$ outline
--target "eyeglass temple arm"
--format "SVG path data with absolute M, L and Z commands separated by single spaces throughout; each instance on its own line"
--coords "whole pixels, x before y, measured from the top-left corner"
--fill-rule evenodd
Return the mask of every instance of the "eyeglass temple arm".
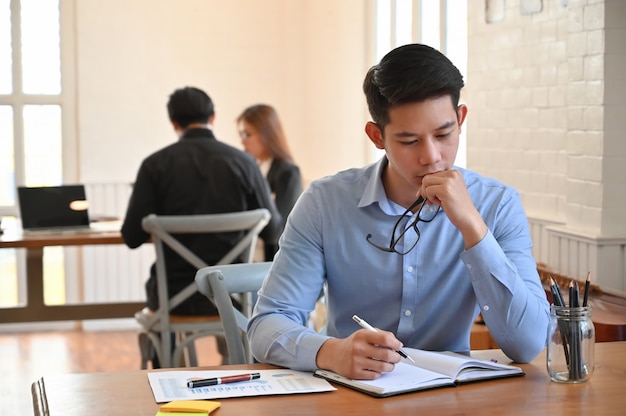
M 392 231 L 392 234 L 390 243 L 390 247 L 391 249 L 394 245 L 395 247 L 394 240 L 397 244 L 397 240 L 394 239 L 395 235 L 397 228 L 399 225 L 402 218 L 410 212 L 416 207 L 420 204 L 424 202 L 425 200 L 426 199 L 421 196 L 409 206 L 402 215 L 401 217 L 396 223 Z M 406 231 L 406 230 L 401 234 L 402 236 Z
M 414 203 L 406 210 L 409 211 L 410 211 L 416 207 L 424 202 L 425 200 L 426 199 L 421 196 L 420 195 Z

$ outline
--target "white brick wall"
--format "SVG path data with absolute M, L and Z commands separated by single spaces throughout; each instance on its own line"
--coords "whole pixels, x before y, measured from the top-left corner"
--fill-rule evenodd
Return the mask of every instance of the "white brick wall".
M 543 12 L 531 15 L 521 15 L 519 1 L 507 1 L 504 20 L 490 25 L 485 22 L 483 9 L 476 7 L 469 7 L 469 69 L 467 86 L 470 108 L 468 134 L 468 167 L 498 178 L 518 188 L 528 211 L 545 213 L 546 218 L 560 218 L 565 215 L 564 196 L 553 190 L 565 191 L 567 162 L 564 152 L 567 140 L 566 130 L 569 118 L 575 117 L 567 110 L 569 65 L 567 60 L 569 26 L 567 10 L 554 1 L 544 1 Z M 501 165 L 494 165 L 494 160 L 501 160 Z M 478 115 L 479 124 L 473 119 Z
M 567 2 L 544 0 L 541 12 L 525 16 L 520 11 L 520 1 L 506 0 L 503 20 L 493 23 L 486 23 L 483 7 L 469 7 L 469 43 L 467 85 L 464 97 L 469 106 L 467 167 L 517 187 L 530 218 L 537 260 L 546 263 L 559 272 L 584 277 L 589 270 L 597 276 L 597 281 L 604 289 L 626 292 L 625 264 L 626 224 L 626 116 L 626 0 L 571 0 Z

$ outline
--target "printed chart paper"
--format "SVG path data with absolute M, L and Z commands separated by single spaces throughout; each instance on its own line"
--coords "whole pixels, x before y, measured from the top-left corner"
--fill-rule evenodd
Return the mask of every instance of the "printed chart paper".
M 161 371 L 148 373 L 149 383 L 157 403 L 167 402 L 177 400 L 213 399 L 252 396 L 323 392 L 337 390 L 330 383 L 323 379 L 314 376 L 310 373 L 284 369 L 274 370 L 253 370 L 261 374 L 260 379 L 191 389 L 187 387 L 187 382 L 193 380 L 228 376 L 240 374 L 246 370 L 207 370 L 185 371 Z

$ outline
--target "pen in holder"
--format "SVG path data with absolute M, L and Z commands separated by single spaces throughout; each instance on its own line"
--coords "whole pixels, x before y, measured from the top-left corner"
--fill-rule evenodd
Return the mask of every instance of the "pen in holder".
M 551 320 L 548 329 L 547 364 L 547 370 L 552 381 L 566 383 L 581 383 L 587 381 L 592 375 L 594 368 L 595 329 L 591 317 L 591 306 L 574 307 L 557 306 L 553 304 L 551 308 Z

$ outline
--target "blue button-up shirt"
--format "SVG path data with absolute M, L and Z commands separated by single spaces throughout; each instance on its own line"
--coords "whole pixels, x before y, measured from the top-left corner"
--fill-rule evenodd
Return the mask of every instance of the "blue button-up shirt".
M 489 228 L 487 235 L 474 247 L 465 250 L 462 235 L 441 210 L 432 222 L 417 222 L 421 237 L 414 249 L 405 255 L 381 251 L 366 242 L 366 235 L 372 234 L 371 241 L 388 246 L 393 228 L 405 209 L 387 198 L 381 180 L 381 173 L 387 162 L 384 156 L 380 162 L 358 169 L 352 169 L 314 181 L 299 199 L 288 220 L 279 244 L 280 248 L 262 288 L 248 330 L 253 353 L 258 360 L 299 370 L 315 370 L 317 351 L 329 337 L 346 337 L 360 328 L 351 318 L 355 313 L 375 327 L 393 332 L 405 346 L 438 351 L 469 351 L 471 326 L 480 311 L 492 336 L 507 356 L 518 362 L 529 362 L 544 348 L 549 317 L 549 306 L 533 260 L 527 219 L 517 192 L 497 181 L 460 168 L 472 200 Z M 328 313 L 326 334 L 319 334 L 306 326 L 307 318 L 326 283 Z M 410 229 L 397 247 L 399 251 L 413 244 L 418 235 Z

